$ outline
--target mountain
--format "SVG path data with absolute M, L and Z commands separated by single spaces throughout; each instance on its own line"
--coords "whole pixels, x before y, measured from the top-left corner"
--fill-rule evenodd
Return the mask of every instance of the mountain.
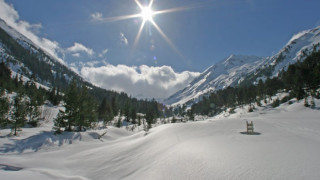
M 83 81 L 81 77 L 73 71 L 68 68 L 62 61 L 48 53 L 34 43 L 29 39 L 11 27 L 6 24 L 6 22 L 0 19 L 0 57 L 2 61 L 6 61 L 10 66 L 12 70 L 29 78 L 34 78 L 38 82 L 46 86 L 51 87 L 58 87 L 62 89 L 66 88 L 67 83 L 71 78 L 75 78 L 80 81 Z
M 191 82 L 186 88 L 176 93 L 172 96 L 165 100 L 165 103 L 174 105 L 187 103 L 191 101 L 197 101 L 197 98 L 202 97 L 204 94 L 228 87 L 229 86 L 234 86 L 243 80 L 243 77 L 250 71 L 254 71 L 264 63 L 265 58 L 261 57 L 254 56 L 232 55 L 227 58 L 210 67 L 206 70 L 198 77 Z
M 320 26 L 313 29 L 303 31 L 293 36 L 289 41 L 278 53 L 273 56 L 267 57 L 263 57 L 239 55 L 232 55 L 205 70 L 199 77 L 195 79 L 185 88 L 177 92 L 165 100 L 165 104 L 173 105 L 190 104 L 196 102 L 204 96 L 211 92 L 226 88 L 226 87 L 231 86 L 243 85 L 255 83 L 260 79 L 266 80 L 269 77 L 277 76 L 279 72 L 286 69 L 291 64 L 295 63 L 300 60 L 302 60 L 314 50 L 319 49 L 320 37 Z
M 53 56 L 49 53 L 44 50 L 29 39 L 23 35 L 13 28 L 6 24 L 7 23 L 0 18 L 0 61 L 4 61 L 9 65 L 11 70 L 37 82 L 50 88 L 56 87 L 62 90 L 66 89 L 69 83 L 72 78 L 76 79 L 79 85 L 84 83 L 88 88 L 90 93 L 95 96 L 99 101 L 106 97 L 107 99 L 111 100 L 112 97 L 116 96 L 123 101 L 125 101 L 129 98 L 127 94 L 121 93 L 121 94 L 113 91 L 109 91 L 95 86 L 89 82 L 85 81 L 82 77 L 66 66 L 63 61 Z

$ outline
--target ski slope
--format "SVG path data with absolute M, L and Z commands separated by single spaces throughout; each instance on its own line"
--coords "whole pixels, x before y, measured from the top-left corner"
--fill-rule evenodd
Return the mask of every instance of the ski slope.
M 48 126 L 32 129 L 24 129 L 20 137 L 6 137 L 7 130 L 0 130 L 0 174 L 1 180 L 23 179 L 66 179 L 70 180 L 75 179 L 85 180 L 92 179 L 96 180 L 115 179 L 167 179 L 181 180 L 190 179 L 234 179 L 239 180 L 299 179 L 319 179 L 320 175 L 320 115 L 319 106 L 314 109 L 305 108 L 302 102 L 290 104 L 284 104 L 274 109 L 268 106 L 260 107 L 253 113 L 247 113 L 247 107 L 237 109 L 235 114 L 222 114 L 216 117 L 203 121 L 161 125 L 151 129 L 147 135 L 143 130 L 135 133 L 112 127 L 107 129 L 77 133 L 70 133 L 56 137 L 50 135 Z M 255 131 L 261 135 L 251 135 L 241 134 L 245 129 L 245 120 L 254 122 Z M 106 130 L 107 134 L 100 139 L 96 138 Z M 41 138 L 44 143 L 32 144 Z M 25 146 L 28 139 L 31 145 Z M 316 101 L 317 105 L 320 101 Z

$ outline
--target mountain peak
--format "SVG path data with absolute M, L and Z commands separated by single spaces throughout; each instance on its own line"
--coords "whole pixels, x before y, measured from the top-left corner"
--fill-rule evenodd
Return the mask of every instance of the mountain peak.
M 230 86 L 236 86 L 242 82 L 247 83 L 254 83 L 258 79 L 264 79 L 268 77 L 276 76 L 282 69 L 286 69 L 289 65 L 302 59 L 316 48 L 319 49 L 320 43 L 320 26 L 313 29 L 302 31 L 293 36 L 285 47 L 282 48 L 276 55 L 268 57 L 263 57 L 243 55 L 237 55 L 233 54 L 213 65 L 207 69 L 198 77 L 188 85 L 185 89 L 181 90 L 168 98 L 165 102 L 166 104 L 177 105 L 196 102 L 200 98 L 213 91 L 226 88 Z

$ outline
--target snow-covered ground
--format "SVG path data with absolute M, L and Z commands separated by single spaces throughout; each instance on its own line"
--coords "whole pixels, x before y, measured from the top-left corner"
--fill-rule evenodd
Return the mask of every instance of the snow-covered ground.
M 161 125 L 151 129 L 148 135 L 143 131 L 133 133 L 125 130 L 112 127 L 102 130 L 91 131 L 54 136 L 50 132 L 49 126 L 32 129 L 24 129 L 19 137 L 6 137 L 7 130 L 0 131 L 0 174 L 1 180 L 23 179 L 92 179 L 96 180 L 115 179 L 179 179 L 183 180 L 188 179 L 261 179 L 320 179 L 320 110 L 319 106 L 314 109 L 304 107 L 302 102 L 282 105 L 274 109 L 269 107 L 259 107 L 254 113 L 247 113 L 247 109 L 237 109 L 235 114 L 228 115 L 224 114 L 204 121 Z M 253 121 L 255 130 L 259 135 L 250 135 L 242 134 L 246 129 L 245 120 Z M 103 132 L 107 132 L 102 138 L 98 138 Z M 320 105 L 320 100 L 315 102 Z

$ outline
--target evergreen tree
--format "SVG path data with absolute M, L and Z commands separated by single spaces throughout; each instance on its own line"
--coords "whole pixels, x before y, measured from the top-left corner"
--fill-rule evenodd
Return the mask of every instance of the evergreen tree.
M 73 79 L 67 90 L 64 97 L 65 107 L 65 115 L 64 119 L 66 120 L 66 130 L 68 131 L 72 131 L 72 126 L 74 126 L 79 120 L 79 113 L 80 109 L 79 108 L 80 94 L 75 80 Z
M 112 108 L 110 104 L 108 103 L 106 98 L 104 98 L 98 109 L 99 119 L 101 119 L 106 123 L 113 120 L 114 116 Z
M 27 113 L 24 98 L 22 95 L 23 94 L 17 94 L 14 100 L 14 106 L 11 118 L 11 127 L 14 132 L 14 135 L 17 135 L 17 130 L 25 125 Z
M 10 83 L 9 84 L 8 80 L 11 80 L 11 71 L 6 65 L 4 62 L 1 62 L 0 65 L 0 87 L 4 88 L 2 89 L 8 88 Z
M 118 115 L 119 111 L 119 109 L 116 96 L 113 96 L 111 102 L 111 106 L 113 111 L 113 115 L 116 116 Z
M 97 107 L 95 102 L 93 98 L 89 95 L 87 87 L 84 84 L 79 91 L 75 80 L 73 80 L 68 88 L 67 92 L 66 92 L 64 97 L 65 107 L 65 111 L 60 111 L 58 116 L 55 120 L 55 125 L 54 129 L 58 134 L 61 130 L 61 128 L 65 128 L 66 131 L 73 131 L 72 127 L 76 126 L 80 132 L 85 128 L 91 127 L 92 123 L 96 121 L 97 117 Z
M 124 116 L 126 117 L 126 121 L 129 122 L 130 120 L 131 105 L 129 101 L 128 100 L 125 104 L 124 111 Z
M 121 116 L 119 116 L 116 127 L 121 128 L 122 127 Z
M 187 112 L 187 114 L 189 118 L 189 120 L 190 120 L 194 121 L 194 117 L 195 119 L 194 114 L 194 113 L 192 109 L 189 109 Z
M 56 119 L 54 121 L 54 125 L 53 129 L 55 132 L 55 134 L 61 134 L 64 129 L 66 126 L 65 119 L 66 115 L 64 111 L 59 110 L 59 112 Z
M 8 121 L 9 111 L 10 106 L 8 98 L 0 96 L 0 128 L 3 128 L 7 126 L 8 125 Z
M 155 114 L 153 109 L 149 107 L 146 114 L 145 118 L 148 125 L 148 127 L 146 128 L 151 129 L 152 127 L 153 122 L 154 124 Z
M 26 104 L 27 117 L 29 118 L 28 124 L 33 125 L 31 126 L 36 127 L 38 123 L 38 122 L 40 119 L 40 107 L 39 107 L 37 102 L 36 97 L 32 96 L 28 98 L 30 99 L 29 100 Z
M 132 108 L 131 112 L 131 116 L 132 122 L 134 124 L 138 123 L 136 121 L 137 117 L 137 113 L 135 108 Z
M 97 111 L 96 105 L 93 99 L 88 93 L 87 87 L 84 84 L 81 89 L 79 103 L 79 117 L 76 122 L 77 127 L 78 125 L 79 131 L 83 131 L 83 127 L 91 127 L 92 123 L 96 121 L 97 117 L 96 109 Z
M 59 104 L 60 102 L 60 98 L 59 91 L 55 88 L 57 87 L 53 87 L 49 93 L 48 98 L 49 101 L 55 106 Z
M 141 126 L 141 116 L 139 115 L 137 116 L 138 120 L 138 126 Z

